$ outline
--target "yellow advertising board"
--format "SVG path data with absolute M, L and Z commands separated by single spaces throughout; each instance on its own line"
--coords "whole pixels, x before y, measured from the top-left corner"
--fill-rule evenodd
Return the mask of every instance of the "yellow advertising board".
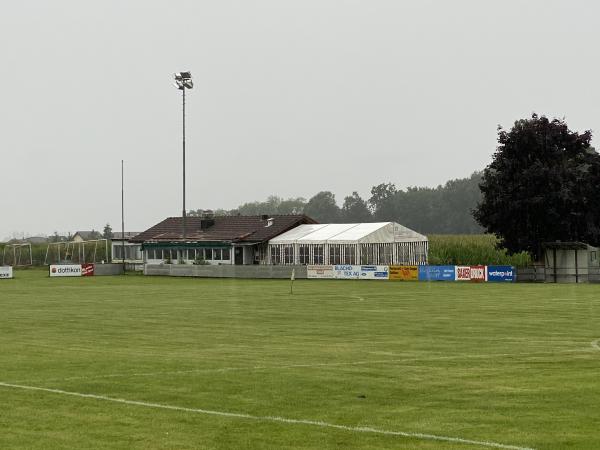
M 418 266 L 397 266 L 391 265 L 393 266 L 389 266 L 389 280 L 402 280 L 407 281 L 414 280 L 418 280 Z

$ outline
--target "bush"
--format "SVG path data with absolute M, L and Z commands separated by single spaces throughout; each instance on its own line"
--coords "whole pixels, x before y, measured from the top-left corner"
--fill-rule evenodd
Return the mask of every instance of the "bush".
M 531 256 L 527 253 L 523 252 L 512 255 L 508 255 L 506 249 L 497 248 L 498 240 L 494 235 L 428 235 L 429 243 L 429 264 L 434 265 L 477 265 L 481 264 L 490 265 L 511 265 L 517 267 L 524 267 L 532 264 Z

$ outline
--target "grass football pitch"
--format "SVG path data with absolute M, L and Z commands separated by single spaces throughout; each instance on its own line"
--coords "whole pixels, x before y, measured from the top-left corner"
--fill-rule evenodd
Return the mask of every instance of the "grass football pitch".
M 15 280 L 0 280 L 0 448 L 47 449 L 330 449 L 475 449 L 479 448 L 600 449 L 600 285 L 483 284 L 297 280 L 290 296 L 290 281 L 271 280 L 192 279 L 133 276 L 48 279 L 45 271 L 17 271 Z

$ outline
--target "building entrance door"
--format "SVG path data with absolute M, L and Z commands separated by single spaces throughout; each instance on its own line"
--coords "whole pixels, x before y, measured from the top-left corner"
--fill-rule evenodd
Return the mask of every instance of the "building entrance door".
M 234 250 L 234 264 L 237 265 L 242 265 L 244 264 L 244 260 L 243 247 L 235 247 Z

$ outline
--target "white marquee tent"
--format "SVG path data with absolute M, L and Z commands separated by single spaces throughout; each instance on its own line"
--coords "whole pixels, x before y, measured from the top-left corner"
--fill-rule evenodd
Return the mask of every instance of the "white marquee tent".
M 393 265 L 419 265 L 427 263 L 428 243 L 427 237 L 399 224 L 392 222 L 382 222 L 378 223 L 330 224 L 311 224 L 301 225 L 269 241 L 268 250 L 268 264 L 330 265 L 341 264 L 356 265 L 363 264 Z

